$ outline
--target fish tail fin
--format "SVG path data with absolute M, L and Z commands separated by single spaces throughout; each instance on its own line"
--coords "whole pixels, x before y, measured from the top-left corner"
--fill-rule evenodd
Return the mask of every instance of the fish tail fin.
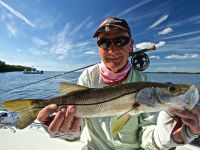
M 0 106 L 6 109 L 11 111 L 18 112 L 19 114 L 19 119 L 18 119 L 16 124 L 15 127 L 19 129 L 22 129 L 26 127 L 32 123 L 37 117 L 37 115 L 41 109 L 45 107 L 45 104 L 43 100 L 35 99 L 19 99 L 17 100 L 10 100 L 3 102 Z

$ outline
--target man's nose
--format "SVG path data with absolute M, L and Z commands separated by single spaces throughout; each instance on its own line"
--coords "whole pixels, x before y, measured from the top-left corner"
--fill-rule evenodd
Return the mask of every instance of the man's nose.
M 110 50 L 108 51 L 114 52 L 119 51 L 119 47 L 117 47 L 112 41 L 108 49 Z

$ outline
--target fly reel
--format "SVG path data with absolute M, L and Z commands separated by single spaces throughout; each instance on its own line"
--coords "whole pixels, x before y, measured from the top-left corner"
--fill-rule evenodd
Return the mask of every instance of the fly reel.
M 150 62 L 148 55 L 145 53 L 140 53 L 136 55 L 134 55 L 132 56 L 131 61 L 132 65 L 136 70 L 143 71 L 144 70 L 149 66 Z
M 132 52 L 130 53 L 131 59 L 131 63 L 134 69 L 135 68 L 137 70 L 142 71 L 146 69 L 146 67 L 147 69 L 150 63 L 149 57 L 148 56 L 145 52 L 149 51 L 154 50 L 156 49 L 155 45 L 153 45 L 145 49 L 139 50 L 141 51 Z

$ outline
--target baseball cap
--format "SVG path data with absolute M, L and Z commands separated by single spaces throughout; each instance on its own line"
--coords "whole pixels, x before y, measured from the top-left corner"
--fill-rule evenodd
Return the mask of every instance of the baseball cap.
M 110 31 L 111 28 L 117 28 L 127 31 L 131 37 L 131 33 L 130 28 L 126 20 L 124 20 L 124 19 L 111 16 L 109 17 L 108 17 L 101 23 L 99 27 L 96 31 L 93 36 L 93 38 L 97 37 L 100 32 L 106 32 Z

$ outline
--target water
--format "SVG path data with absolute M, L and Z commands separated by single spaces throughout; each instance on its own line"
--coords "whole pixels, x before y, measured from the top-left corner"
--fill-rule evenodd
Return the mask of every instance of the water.
M 175 74 L 165 73 L 148 73 L 148 75 L 151 79 L 151 80 L 159 82 L 165 82 L 180 83 L 195 84 L 199 91 L 200 91 L 200 74 L 179 74 L 179 73 L 177 74 L 173 73 Z
M 58 83 L 61 82 L 65 82 L 76 83 L 78 78 L 80 74 L 80 72 L 76 72 L 64 75 L 41 82 L 22 88 L 17 89 L 7 92 L 0 94 L 0 102 L 11 99 L 30 98 L 49 98 L 59 95 L 55 92 L 58 91 L 59 87 Z M 55 76 L 62 73 L 63 72 L 44 72 L 44 74 L 24 74 L 21 72 L 11 72 L 7 73 L 0 73 L 0 93 L 7 90 L 34 82 L 40 80 L 50 77 Z M 199 90 L 200 92 L 200 74 L 178 74 L 158 73 L 147 73 L 149 77 L 150 77 L 152 81 L 161 82 L 183 83 L 186 83 L 195 84 Z M 196 144 L 200 142 L 200 137 L 194 141 L 193 140 L 193 144 L 198 145 Z
M 63 72 L 45 72 L 42 74 L 23 74 L 23 72 L 9 72 L 7 73 L 0 73 L 0 98 L 0 102 L 11 99 L 30 98 L 50 98 L 58 95 L 58 93 L 56 93 L 59 89 L 59 82 L 65 82 L 76 83 L 78 78 L 80 74 L 80 72 L 76 72 L 69 74 L 64 75 L 57 77 L 56 77 L 34 84 L 22 88 L 18 88 L 14 90 L 8 91 L 10 92 L 1 93 L 1 92 L 5 91 L 28 84 L 34 82 L 50 77 L 55 76 L 62 73 Z
M 47 80 L 31 85 L 27 86 L 23 88 L 16 89 L 5 93 L 0 94 L 0 102 L 11 99 L 28 98 L 49 98 L 59 95 L 55 92 L 59 90 L 59 82 L 65 82 L 76 83 L 78 78 L 80 74 L 80 72 L 73 72 L 75 73 L 71 73 Z M 0 73 L 0 93 L 7 90 L 24 85 L 53 76 L 63 73 L 61 72 L 44 72 L 44 74 L 24 74 L 21 72 L 9 72 L 7 73 Z M 200 74 L 178 74 L 158 73 L 147 73 L 149 77 L 150 77 L 152 81 L 163 82 L 184 83 L 191 83 L 196 85 L 199 90 L 200 90 Z

